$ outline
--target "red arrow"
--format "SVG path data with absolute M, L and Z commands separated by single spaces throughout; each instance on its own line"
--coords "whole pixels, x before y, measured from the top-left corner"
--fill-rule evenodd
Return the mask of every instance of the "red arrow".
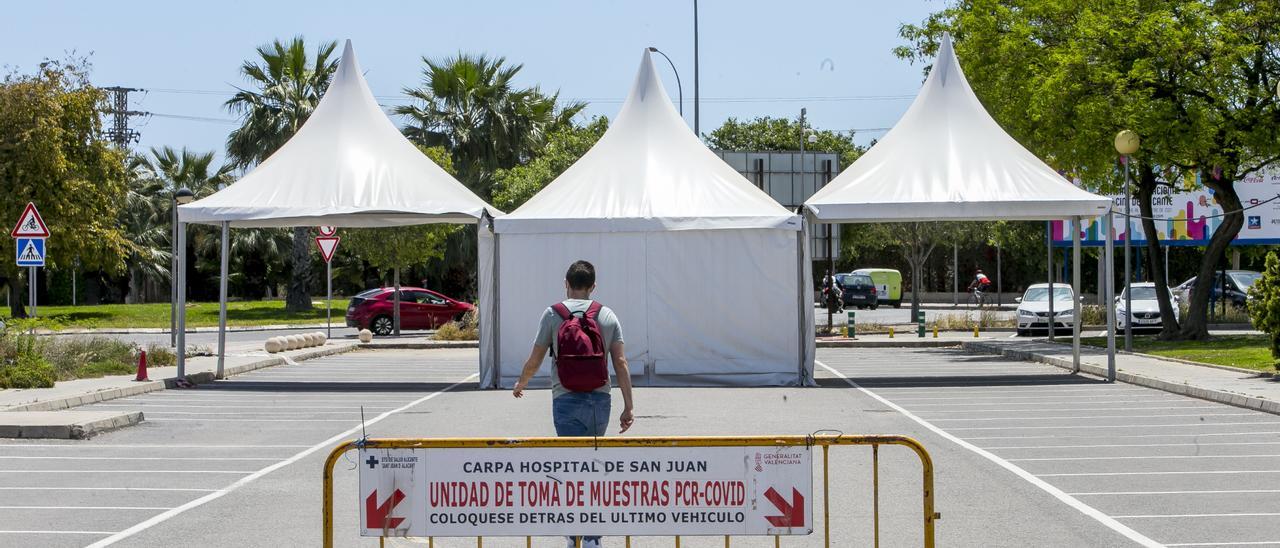
M 769 499 L 780 512 L 781 516 L 768 516 L 764 517 L 775 527 L 804 527 L 804 496 L 793 488 L 793 499 L 790 504 L 776 491 L 771 487 L 765 493 L 765 497 Z
M 377 491 L 372 492 L 366 499 L 365 512 L 367 529 L 386 529 L 395 528 L 406 518 L 388 517 L 391 512 L 406 496 L 397 488 L 381 505 L 377 505 Z

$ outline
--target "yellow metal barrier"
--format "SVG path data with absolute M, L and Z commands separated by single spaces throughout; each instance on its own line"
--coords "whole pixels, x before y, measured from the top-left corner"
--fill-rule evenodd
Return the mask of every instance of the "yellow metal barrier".
M 923 544 L 925 548 L 934 548 L 935 522 L 942 517 L 934 508 L 934 477 L 932 459 L 922 444 L 910 437 L 897 435 L 850 435 L 817 434 L 811 435 L 761 436 L 621 437 L 598 438 L 584 437 L 482 438 L 397 438 L 353 440 L 342 443 L 332 450 L 325 461 L 323 473 L 322 529 L 323 547 L 334 547 L 333 486 L 333 468 L 344 453 L 359 447 L 371 449 L 509 448 L 548 447 L 641 447 L 814 446 L 822 446 L 824 534 L 825 547 L 831 547 L 830 522 L 828 449 L 834 445 L 871 446 L 873 469 L 873 526 L 875 546 L 880 546 L 878 449 L 880 445 L 898 445 L 907 447 L 914 451 L 922 464 Z M 477 536 L 477 548 L 484 546 L 482 538 Z M 680 547 L 680 536 L 675 536 L 675 547 Z M 725 536 L 725 547 L 730 546 L 730 537 Z M 780 546 L 780 537 L 775 536 L 775 546 Z M 631 547 L 631 538 L 626 536 L 626 546 Z M 526 544 L 531 546 L 532 538 L 526 536 Z M 434 539 L 429 539 L 430 545 L 434 545 Z

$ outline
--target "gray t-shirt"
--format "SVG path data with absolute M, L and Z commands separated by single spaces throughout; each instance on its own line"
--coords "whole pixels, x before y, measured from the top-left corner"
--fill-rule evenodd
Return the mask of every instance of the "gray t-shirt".
M 613 311 L 608 306 L 602 306 L 596 320 L 601 332 L 605 351 L 607 355 L 614 344 L 624 342 L 620 323 Z M 558 354 L 556 335 L 563 321 L 560 316 L 549 306 L 544 312 L 540 321 L 539 329 L 534 344 L 539 346 L 550 347 Z M 561 302 L 568 308 L 571 313 L 584 313 L 593 301 L 580 299 L 567 299 Z M 553 398 L 569 392 L 560 383 L 557 371 L 553 361 L 551 374 Z M 611 383 L 607 383 L 595 391 L 607 393 L 611 391 Z

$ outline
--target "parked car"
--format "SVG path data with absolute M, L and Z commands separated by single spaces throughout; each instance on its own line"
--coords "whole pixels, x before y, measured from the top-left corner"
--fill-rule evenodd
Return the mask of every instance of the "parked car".
M 837 275 L 837 279 L 841 285 L 843 302 L 846 307 L 855 306 L 859 309 L 869 308 L 873 310 L 878 307 L 878 290 L 872 278 L 866 274 L 851 273 L 843 275 Z
M 464 314 L 474 308 L 473 305 L 450 298 L 430 290 L 413 287 L 401 287 L 400 306 L 401 328 L 405 330 L 435 329 L 442 325 L 451 321 L 460 320 Z M 368 329 L 378 335 L 387 335 L 393 333 L 394 288 L 378 288 L 365 291 L 352 298 L 346 312 L 346 326 L 362 329 Z
M 1156 288 L 1154 282 L 1140 282 L 1124 288 L 1116 299 L 1115 305 L 1116 325 L 1117 329 L 1123 329 L 1129 320 L 1129 315 L 1126 309 L 1126 297 L 1132 290 L 1133 324 L 1133 330 L 1148 328 L 1160 328 L 1162 324 L 1162 318 L 1157 297 Z M 1173 306 L 1175 320 L 1180 319 L 1179 303 L 1181 299 L 1170 292 L 1170 300 Z
M 877 294 L 877 303 L 882 304 L 889 304 L 896 308 L 901 307 L 902 297 L 902 276 L 900 272 L 892 269 L 872 268 L 854 270 L 851 274 L 862 274 L 870 276 L 876 286 Z
M 1247 307 L 1248 299 L 1248 292 L 1251 287 L 1261 276 L 1260 272 L 1244 270 L 1226 270 L 1226 293 L 1228 302 L 1234 306 L 1241 307 Z M 1185 300 L 1190 299 L 1190 293 L 1194 289 L 1197 278 L 1192 277 L 1172 289 L 1174 294 Z M 1223 288 L 1223 282 L 1222 271 L 1217 271 L 1214 276 L 1213 287 L 1210 299 L 1215 302 L 1222 298 Z
M 1031 284 L 1022 297 L 1014 298 L 1018 305 L 1016 312 L 1017 318 L 1017 336 L 1028 335 L 1035 330 L 1043 330 L 1047 333 L 1050 325 L 1049 310 L 1049 283 Z M 1075 321 L 1073 303 L 1075 299 L 1071 286 L 1064 283 L 1054 283 L 1053 287 L 1054 305 L 1052 326 L 1055 332 L 1061 329 L 1071 329 Z

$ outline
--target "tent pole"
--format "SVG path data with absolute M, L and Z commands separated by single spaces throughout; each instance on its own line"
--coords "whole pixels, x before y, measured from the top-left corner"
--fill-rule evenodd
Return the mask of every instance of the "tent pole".
M 217 369 L 215 378 L 220 379 L 224 378 L 224 369 L 226 353 L 226 334 L 229 266 L 229 221 L 222 221 L 219 293 L 219 320 Z
M 332 337 L 331 331 L 332 327 L 331 307 L 332 303 L 332 274 L 331 261 L 326 261 L 326 296 L 326 317 L 327 321 L 326 334 L 326 340 Z
M 808 341 L 806 336 L 807 328 L 813 323 L 806 321 L 805 306 L 812 307 L 812 294 L 810 290 L 810 282 L 805 279 L 805 247 L 808 242 L 808 217 L 801 216 L 801 229 L 797 235 L 797 273 L 799 301 L 798 307 L 799 347 L 798 386 L 804 387 L 807 381 L 806 372 Z
M 492 276 L 493 292 L 491 310 L 493 315 L 491 324 L 493 331 L 493 383 L 491 388 L 499 389 L 502 371 L 501 362 L 501 345 L 500 312 L 501 302 L 500 297 L 501 291 L 499 271 L 500 265 L 500 234 L 494 230 L 492 218 L 490 222 L 490 229 L 493 233 L 493 244 L 492 249 L 494 256 L 492 262 Z
M 959 275 L 958 256 L 958 243 L 953 243 L 953 307 L 958 306 L 958 279 Z
M 1046 221 L 1047 263 L 1048 289 L 1048 303 L 1047 336 L 1049 341 L 1053 341 L 1056 324 L 1054 283 L 1055 277 L 1053 254 L 1051 225 L 1051 221 Z
M 1104 255 L 1105 259 L 1104 301 L 1103 305 L 1106 311 L 1107 325 L 1107 364 L 1108 368 L 1107 381 L 1114 382 L 1116 374 L 1116 365 L 1115 361 L 1116 341 L 1114 295 L 1114 275 L 1115 271 L 1114 256 L 1114 236 L 1113 232 L 1114 214 L 1109 211 L 1106 216 L 1103 234 L 1105 241 Z
M 177 223 L 176 270 L 177 279 L 176 288 L 176 326 L 175 330 L 176 336 L 175 348 L 178 379 L 186 379 L 186 356 L 185 333 L 186 311 L 185 307 L 186 299 L 185 251 L 186 247 L 186 224 L 180 221 Z
M 1002 292 L 1001 263 L 1001 248 L 998 244 L 996 247 L 996 259 L 997 263 L 996 268 L 996 274 L 997 296 L 996 294 L 997 307 L 1002 306 L 1002 298 L 1001 296 Z
M 1079 373 L 1081 365 L 1081 353 L 1080 355 L 1082 322 L 1081 311 L 1081 249 L 1080 224 L 1081 218 L 1077 216 L 1072 219 L 1072 272 L 1073 294 L 1073 373 Z
M 395 267 L 393 271 L 393 284 L 394 288 L 393 299 L 393 330 L 396 337 L 400 336 L 401 318 L 401 311 L 400 309 L 401 301 L 399 275 L 399 267 Z

